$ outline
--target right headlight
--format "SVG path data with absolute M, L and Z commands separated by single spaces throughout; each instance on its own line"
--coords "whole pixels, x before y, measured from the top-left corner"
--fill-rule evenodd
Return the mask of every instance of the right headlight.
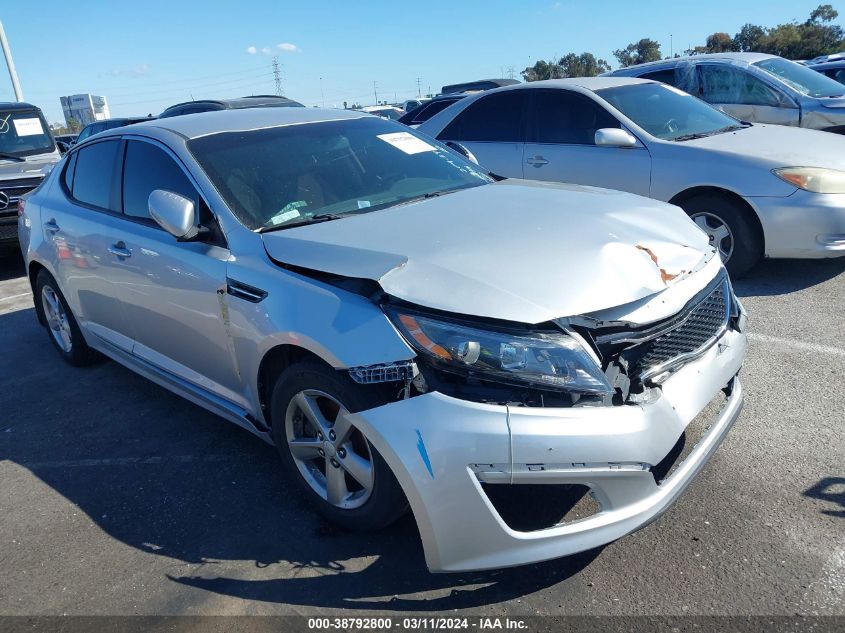
M 515 333 L 500 331 L 453 322 L 392 307 L 384 306 L 385 312 L 410 345 L 434 365 L 444 370 L 505 384 L 592 394 L 612 394 L 613 390 L 602 370 L 576 339 L 564 333 L 531 332 Z
M 773 169 L 772 173 L 787 182 L 799 188 L 810 192 L 832 194 L 845 193 L 845 171 L 824 168 L 810 167 L 786 167 Z

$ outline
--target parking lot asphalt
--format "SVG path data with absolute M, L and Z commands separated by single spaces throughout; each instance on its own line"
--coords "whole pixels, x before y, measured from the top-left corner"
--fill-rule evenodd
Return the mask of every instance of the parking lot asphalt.
M 746 615 L 845 614 L 845 261 L 766 261 L 735 285 L 750 315 L 750 352 L 742 373 L 747 395 L 744 412 L 729 437 L 677 504 L 657 522 L 598 551 L 511 570 L 456 575 L 427 573 L 416 528 L 410 516 L 383 532 L 368 534 L 342 532 L 313 515 L 286 487 L 273 447 L 110 361 L 79 370 L 62 363 L 36 318 L 20 258 L 0 260 L 0 615 L 81 614 L 333 614 L 349 608 L 365 614 L 459 612 L 486 615 L 577 614 Z

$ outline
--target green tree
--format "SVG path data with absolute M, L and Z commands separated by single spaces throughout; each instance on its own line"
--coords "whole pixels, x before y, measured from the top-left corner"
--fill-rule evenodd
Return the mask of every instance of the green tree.
M 722 32 L 716 32 L 707 37 L 705 49 L 705 52 L 710 53 L 718 53 L 729 52 L 737 50 L 734 40 L 728 33 Z
M 67 118 L 67 125 L 68 129 L 70 129 L 72 133 L 77 133 L 81 130 L 82 126 L 80 122 L 74 117 Z
M 660 47 L 659 43 L 648 38 L 643 38 L 637 42 L 629 44 L 626 48 L 617 50 L 613 53 L 621 67 L 625 67 L 652 61 L 656 61 L 661 59 Z
M 525 69 L 520 73 L 526 82 L 560 78 L 565 77 L 564 71 L 561 66 L 553 61 L 548 61 L 539 60 L 532 66 Z
M 745 52 L 759 51 L 761 47 L 761 43 L 766 36 L 766 30 L 760 26 L 746 23 L 734 37 L 734 50 Z
M 593 77 L 610 70 L 610 65 L 603 59 L 598 59 L 591 53 L 585 52 L 579 55 L 572 53 L 567 54 L 558 61 L 558 66 L 562 68 L 565 77 Z

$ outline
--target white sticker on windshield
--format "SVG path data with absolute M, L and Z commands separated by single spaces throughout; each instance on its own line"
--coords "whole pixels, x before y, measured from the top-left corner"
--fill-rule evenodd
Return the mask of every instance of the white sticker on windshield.
M 357 203 L 359 209 L 367 208 L 371 206 L 371 205 L 370 201 L 362 200 L 358 200 Z
M 406 132 L 391 133 L 378 135 L 379 138 L 407 154 L 415 154 L 425 152 L 434 151 L 436 148 L 421 139 Z
M 44 130 L 39 118 L 28 118 L 26 119 L 13 119 L 16 132 L 19 137 L 36 135 L 40 135 L 44 134 Z

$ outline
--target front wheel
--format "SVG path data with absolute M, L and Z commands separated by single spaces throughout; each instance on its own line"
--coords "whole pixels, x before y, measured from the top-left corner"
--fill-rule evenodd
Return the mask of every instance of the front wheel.
M 745 274 L 759 261 L 763 253 L 762 239 L 749 214 L 752 212 L 735 201 L 723 196 L 713 195 L 702 195 L 691 198 L 680 205 L 701 230 L 707 234 L 711 244 L 718 252 L 721 259 L 731 276 L 737 278 Z
M 315 362 L 305 362 L 292 365 L 279 376 L 273 391 L 271 410 L 273 436 L 285 470 L 315 509 L 328 519 L 346 528 L 358 530 L 379 529 L 393 522 L 407 510 L 407 502 L 397 481 L 384 460 L 362 431 L 348 421 L 347 414 L 368 409 L 385 403 L 384 398 L 370 387 L 363 387 L 328 367 Z

